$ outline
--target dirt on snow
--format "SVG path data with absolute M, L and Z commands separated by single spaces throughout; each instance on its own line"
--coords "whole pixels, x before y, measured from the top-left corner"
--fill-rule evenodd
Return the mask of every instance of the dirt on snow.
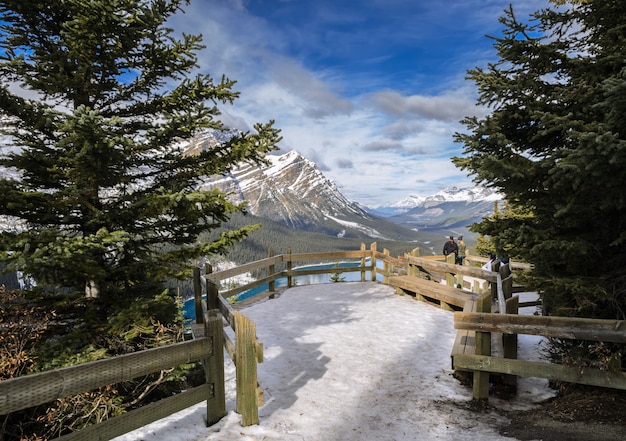
M 626 440 L 626 391 L 607 389 L 578 388 L 574 391 L 561 394 L 542 403 L 539 408 L 521 412 L 506 412 L 505 416 L 511 421 L 509 425 L 500 429 L 502 435 L 513 437 L 523 441 L 537 440 L 554 441 L 621 441 Z

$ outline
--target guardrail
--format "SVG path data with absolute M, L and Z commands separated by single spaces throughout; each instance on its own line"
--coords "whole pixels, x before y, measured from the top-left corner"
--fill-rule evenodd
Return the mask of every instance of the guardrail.
M 626 372 L 620 370 L 612 371 L 602 370 L 598 368 L 581 366 L 569 366 L 551 363 L 519 360 L 514 357 L 508 358 L 492 357 L 489 343 L 491 332 L 500 333 L 515 340 L 519 334 L 536 335 L 553 338 L 626 344 L 626 322 L 619 320 L 604 320 L 596 319 L 506 314 L 456 312 L 454 318 L 454 329 L 476 331 L 476 354 L 457 354 L 453 358 L 454 369 L 469 370 L 475 372 L 473 394 L 476 400 L 486 400 L 488 396 L 488 373 L 504 374 L 515 376 L 537 377 L 546 379 L 626 390 Z
M 265 284 L 270 285 L 267 293 L 258 298 L 270 296 L 275 292 L 274 282 L 280 278 L 287 278 L 287 287 L 293 286 L 293 278 L 300 276 L 334 273 L 361 272 L 361 281 L 367 281 L 367 272 L 370 272 L 370 280 L 375 281 L 379 271 L 385 278 L 393 273 L 395 267 L 406 267 L 406 262 L 391 257 L 386 249 L 382 254 L 376 250 L 376 243 L 373 243 L 368 251 L 363 243 L 361 249 L 356 251 L 342 251 L 319 253 L 292 253 L 288 250 L 286 254 L 274 255 L 271 249 L 269 257 L 225 270 L 214 272 L 212 266 L 207 266 L 206 273 L 206 280 L 218 286 L 223 281 L 240 275 L 259 270 L 263 270 L 268 275 L 246 284 L 220 292 L 221 296 L 228 299 L 241 293 Z M 340 259 L 353 259 L 361 263 L 358 267 L 343 268 L 339 267 L 316 269 L 300 268 L 294 268 L 294 263 L 301 263 L 314 261 L 332 263 Z M 384 269 L 376 268 L 377 260 L 382 260 L 384 264 Z M 285 267 L 284 271 L 276 271 L 277 266 Z M 366 260 L 370 259 L 369 265 Z
M 213 424 L 226 415 L 223 386 L 224 382 L 223 341 L 223 327 L 221 317 L 213 313 L 206 313 L 203 318 L 204 337 L 197 339 L 110 358 L 76 365 L 51 371 L 0 381 L 0 416 L 53 401 L 60 398 L 89 391 L 101 387 L 125 381 L 156 372 L 173 368 L 183 364 L 202 361 L 205 367 L 206 383 L 174 396 L 158 401 L 59 438 L 64 441 L 78 439 L 110 439 L 128 432 L 206 400 L 207 406 L 207 425 Z
M 103 422 L 64 436 L 60 440 L 87 439 L 111 439 L 206 400 L 207 404 L 207 425 L 213 424 L 226 415 L 224 384 L 224 349 L 228 353 L 237 368 L 237 412 L 242 415 L 242 426 L 258 424 L 258 407 L 263 401 L 263 393 L 258 384 L 257 363 L 263 362 L 263 347 L 256 337 L 256 325 L 243 314 L 235 310 L 229 302 L 229 298 L 242 292 L 267 283 L 269 291 L 254 297 L 258 299 L 273 296 L 275 291 L 274 281 L 286 276 L 289 287 L 293 286 L 293 277 L 318 274 L 338 274 L 346 272 L 361 272 L 361 282 L 369 280 L 376 281 L 378 275 L 382 275 L 384 284 L 390 284 L 390 277 L 407 274 L 419 267 L 434 274 L 443 273 L 444 277 L 465 275 L 480 278 L 492 283 L 498 276 L 475 267 L 452 265 L 436 260 L 446 260 L 444 256 L 415 257 L 417 250 L 411 255 L 395 258 L 390 256 L 388 251 L 378 252 L 374 242 L 368 250 L 363 243 L 360 250 L 320 253 L 288 253 L 275 256 L 271 250 L 269 258 L 213 273 L 209 264 L 203 277 L 199 268 L 193 270 L 195 311 L 194 340 L 37 374 L 0 381 L 0 416 L 61 398 L 195 361 L 202 361 L 205 369 L 206 384 L 126 413 Z M 267 276 L 243 286 L 219 292 L 220 281 L 258 269 L 265 269 Z M 319 269 L 293 268 L 294 263 L 311 261 L 332 263 L 340 259 L 358 259 L 359 266 L 346 268 L 336 267 Z M 457 358 L 459 364 L 479 372 L 486 359 Z M 223 319 L 227 322 L 234 333 L 234 342 L 224 330 Z M 286 268 L 280 271 L 274 270 L 279 265 Z M 383 262 L 382 268 L 378 268 L 378 262 Z M 459 278 L 453 278 L 455 284 Z
M 194 287 L 194 300 L 196 307 L 196 324 L 192 326 L 194 336 L 201 335 L 202 323 L 207 311 L 218 311 L 228 324 L 234 333 L 235 339 L 231 339 L 227 333 L 223 333 L 223 343 L 225 348 L 236 368 L 236 411 L 242 415 L 242 427 L 259 423 L 258 408 L 264 401 L 263 390 L 258 386 L 257 363 L 263 363 L 263 346 L 256 336 L 256 324 L 244 314 L 233 309 L 226 299 L 219 295 L 217 285 L 201 276 L 199 268 L 195 268 L 193 273 Z M 206 292 L 206 299 L 202 296 Z

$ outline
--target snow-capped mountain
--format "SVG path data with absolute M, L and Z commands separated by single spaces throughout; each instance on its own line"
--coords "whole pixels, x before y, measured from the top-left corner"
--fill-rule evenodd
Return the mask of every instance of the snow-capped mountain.
M 501 195 L 493 190 L 479 187 L 458 188 L 452 187 L 425 198 L 414 206 L 410 208 L 407 203 L 393 207 L 386 213 L 390 213 L 385 219 L 416 230 L 433 229 L 463 229 L 470 224 L 478 222 L 484 217 L 492 213 L 496 204 L 503 199 Z M 376 213 L 383 215 L 380 209 Z
M 415 231 L 445 231 L 447 235 L 450 229 L 457 231 L 467 231 L 467 226 L 493 211 L 493 202 L 502 198 L 492 190 L 478 187 L 457 188 L 453 187 L 426 197 L 413 195 L 389 206 L 376 208 L 362 207 L 344 197 L 333 181 L 325 177 L 316 165 L 295 151 L 290 151 L 279 156 L 269 156 L 270 164 L 266 166 L 240 164 L 227 175 L 211 176 L 204 184 L 204 188 L 217 188 L 227 193 L 234 202 L 248 201 L 248 211 L 255 216 L 272 220 L 297 229 L 339 236 L 381 238 L 396 240 L 415 240 Z M 209 132 L 205 132 L 190 143 L 189 152 L 210 148 L 221 142 Z
M 494 190 L 482 187 L 469 187 L 461 188 L 453 187 L 441 191 L 431 196 L 425 197 L 422 203 L 426 204 L 434 202 L 440 203 L 445 202 L 459 201 L 464 202 L 481 202 L 486 201 L 491 202 L 501 200 L 502 196 Z
M 202 186 L 206 188 L 217 188 L 229 194 L 233 202 L 248 202 L 248 211 L 255 216 L 272 220 L 297 229 L 319 232 L 340 237 L 364 237 L 397 240 L 414 240 L 414 233 L 403 227 L 372 215 L 343 196 L 333 181 L 325 177 L 316 165 L 295 151 L 290 151 L 279 156 L 269 156 L 270 165 L 264 166 L 239 164 L 229 174 L 209 177 Z M 216 141 L 207 134 L 199 138 L 199 144 L 191 145 L 189 151 L 200 148 L 210 148 Z
M 257 216 L 279 221 L 293 227 L 300 228 L 313 223 L 324 223 L 329 217 L 348 216 L 370 217 L 365 211 L 345 198 L 338 190 L 334 182 L 324 176 L 315 164 L 303 157 L 294 150 L 279 156 L 269 156 L 270 165 L 261 167 L 247 164 L 240 164 L 227 176 L 212 177 L 205 185 L 209 188 L 217 188 L 231 195 L 231 200 L 238 202 L 248 201 L 248 211 Z
M 426 198 L 422 196 L 414 195 L 410 195 L 404 199 L 391 204 L 387 207 L 403 210 L 407 210 L 416 206 L 424 202 Z M 380 206 L 376 208 L 381 208 Z
M 478 205 L 489 205 L 496 201 L 502 200 L 502 196 L 494 190 L 482 187 L 451 187 L 429 196 L 425 196 L 411 195 L 404 199 L 384 206 L 368 207 L 364 207 L 368 212 L 395 222 L 404 214 L 416 208 L 432 208 L 448 202 L 475 203 Z M 481 204 L 486 201 L 490 204 Z

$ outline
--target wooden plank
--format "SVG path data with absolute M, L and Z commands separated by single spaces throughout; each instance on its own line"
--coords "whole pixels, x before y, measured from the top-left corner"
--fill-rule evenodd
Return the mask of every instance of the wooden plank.
M 9 413 L 52 401 L 58 398 L 81 393 L 111 384 L 131 380 L 140 376 L 200 360 L 210 354 L 211 346 L 208 338 L 204 337 L 179 343 L 96 361 L 76 365 L 51 371 L 9 379 L 0 382 L 0 415 L 4 415 Z
M 358 251 L 340 251 L 334 252 L 314 253 L 310 253 L 290 254 L 289 256 L 285 256 L 285 259 L 289 258 L 292 262 L 303 261 L 315 260 L 322 261 L 330 261 L 338 259 L 347 258 L 353 258 L 370 257 L 372 252 L 366 251 L 356 250 Z
M 286 275 L 286 272 L 280 272 L 263 278 L 257 279 L 251 282 L 220 293 L 221 297 L 227 298 L 231 297 L 246 291 L 253 288 L 267 284 L 276 280 L 277 279 Z M 329 272 L 328 270 L 325 272 Z
M 404 290 L 418 294 L 422 296 L 435 299 L 448 305 L 452 305 L 459 309 L 463 308 L 466 301 L 475 297 L 475 295 L 458 289 L 434 282 L 407 275 L 408 276 L 399 276 L 391 277 L 389 282 L 391 286 L 404 289 Z
M 466 329 L 478 331 L 497 332 L 512 334 L 521 334 L 538 335 L 548 337 L 612 342 L 617 343 L 626 343 L 626 321 L 546 316 L 516 315 L 504 314 L 475 313 L 455 312 L 454 323 L 455 329 Z
M 473 374 L 473 398 L 476 400 L 487 400 L 489 393 L 489 372 L 483 372 L 476 370 Z M 491 334 L 475 330 L 475 351 L 476 355 L 489 356 L 491 355 Z M 477 312 L 491 311 L 491 294 L 484 294 L 477 299 L 476 304 L 476 308 Z
M 518 338 L 517 334 L 502 334 L 503 354 L 501 355 L 505 358 L 516 359 L 518 358 Z M 508 314 L 518 314 L 519 310 L 519 296 L 516 295 L 511 297 L 506 300 L 505 311 Z M 517 377 L 512 375 L 504 375 L 503 381 L 505 385 L 514 391 L 517 391 Z
M 481 268 L 471 266 L 448 264 L 448 263 L 431 260 L 420 257 L 414 257 L 410 256 L 408 259 L 409 264 L 421 267 L 428 271 L 437 272 L 443 274 L 450 273 L 457 274 L 461 274 L 465 276 L 474 277 L 495 283 L 497 279 L 497 272 L 484 270 Z
M 235 348 L 237 364 L 236 365 L 236 380 L 237 384 L 236 393 L 236 411 L 242 415 L 241 425 L 245 427 L 259 423 L 258 409 L 257 384 L 258 384 L 257 373 L 256 336 L 256 327 L 255 323 L 242 313 L 236 311 L 235 315 L 236 327 Z
M 220 295 L 218 298 L 218 307 L 222 315 L 226 320 L 229 324 L 232 329 L 235 329 L 236 324 L 235 321 L 235 315 L 234 317 L 235 312 L 234 308 L 229 304 L 228 300 Z
M 202 360 L 205 374 L 205 382 L 210 388 L 210 393 L 206 398 L 206 424 L 211 425 L 215 424 L 227 414 L 226 410 L 224 360 L 224 330 L 222 317 L 218 309 L 213 309 L 206 312 L 204 316 L 205 335 L 210 337 L 211 341 L 214 346 L 211 355 Z
M 122 435 L 180 411 L 186 409 L 207 399 L 211 392 L 209 385 L 205 384 L 176 395 L 154 402 L 118 416 L 109 419 L 101 423 L 92 425 L 80 430 L 56 439 L 60 441 L 89 440 L 98 441 L 106 441 Z
M 270 265 L 279 263 L 283 261 L 283 255 L 279 255 L 273 257 L 260 260 L 241 265 L 225 270 L 212 273 L 206 275 L 206 278 L 216 283 L 220 281 L 261 268 L 267 267 Z
M 407 264 L 406 260 L 398 258 L 393 257 L 387 254 L 382 253 L 376 250 L 375 257 L 377 260 L 381 260 L 385 262 L 390 264 L 395 267 L 401 267 L 405 269 L 406 269 Z
M 454 357 L 454 368 L 458 369 L 480 371 L 507 374 L 519 376 L 543 378 L 581 384 L 626 390 L 626 372 L 612 372 L 586 367 L 575 367 L 549 363 L 535 362 L 486 356 L 460 354 Z
M 451 353 L 452 368 L 454 365 L 454 355 L 469 353 L 474 355 L 475 349 L 474 331 L 459 329 L 457 332 Z M 465 302 L 463 310 L 465 312 L 476 312 L 476 301 L 472 299 Z

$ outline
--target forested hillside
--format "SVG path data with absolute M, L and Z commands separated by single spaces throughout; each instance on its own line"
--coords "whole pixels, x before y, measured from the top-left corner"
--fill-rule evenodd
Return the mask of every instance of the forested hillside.
M 259 229 L 250 233 L 247 239 L 232 246 L 225 256 L 229 260 L 240 264 L 266 258 L 270 249 L 276 254 L 285 254 L 290 248 L 293 253 L 302 253 L 341 250 L 358 250 L 363 242 L 369 248 L 372 242 L 376 242 L 378 250 L 389 249 L 391 256 L 398 256 L 410 251 L 417 247 L 425 254 L 430 254 L 429 245 L 423 242 L 404 242 L 384 240 L 353 238 L 343 238 L 305 231 L 287 227 L 282 224 L 266 219 L 259 218 L 252 215 L 245 215 L 237 214 L 232 216 L 231 220 L 220 229 L 211 234 L 217 234 L 229 228 L 237 229 L 243 226 L 257 223 L 262 225 Z M 212 237 L 206 236 L 207 241 Z

